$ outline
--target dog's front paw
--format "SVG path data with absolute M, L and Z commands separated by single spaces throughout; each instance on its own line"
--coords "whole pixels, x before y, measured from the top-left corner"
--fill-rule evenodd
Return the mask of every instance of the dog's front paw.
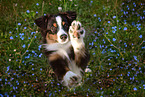
M 84 29 L 79 21 L 74 20 L 71 24 L 70 28 L 69 29 L 69 34 L 72 45 L 75 51 L 75 52 L 79 51 L 84 47 L 84 43 L 83 39 L 85 36 L 85 29 Z
M 71 39 L 83 39 L 85 36 L 85 29 L 84 29 L 79 21 L 74 20 L 71 24 L 71 25 L 69 29 L 69 34 Z
M 68 87 L 69 88 L 73 88 L 79 85 L 80 85 L 81 80 L 82 78 L 76 74 L 71 71 L 68 71 L 63 78 L 63 82 L 62 80 L 63 85 Z

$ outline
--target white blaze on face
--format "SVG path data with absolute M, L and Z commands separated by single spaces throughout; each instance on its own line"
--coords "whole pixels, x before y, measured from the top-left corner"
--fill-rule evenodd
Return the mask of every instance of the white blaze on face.
M 68 34 L 63 30 L 62 23 L 62 18 L 59 16 L 57 16 L 56 19 L 56 21 L 58 25 L 58 33 L 57 31 L 58 41 L 59 43 L 63 44 L 68 42 Z M 67 35 L 67 39 L 64 41 L 59 37 L 64 34 L 65 34 Z

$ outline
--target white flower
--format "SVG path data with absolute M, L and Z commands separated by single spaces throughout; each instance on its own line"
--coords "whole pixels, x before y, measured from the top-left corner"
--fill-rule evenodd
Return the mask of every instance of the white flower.
M 61 11 L 62 9 L 62 7 L 58 7 L 58 10 Z
M 13 50 L 16 51 L 16 49 Z
M 93 71 L 89 68 L 87 68 L 86 67 L 85 72 L 91 72 Z
M 11 61 L 11 59 L 8 60 Z

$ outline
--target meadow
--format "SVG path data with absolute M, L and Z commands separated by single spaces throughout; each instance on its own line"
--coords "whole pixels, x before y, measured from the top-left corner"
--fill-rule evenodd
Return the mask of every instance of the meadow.
M 34 97 L 36 96 L 41 97 L 45 96 L 54 97 L 63 97 L 61 96 L 70 97 L 111 97 L 109 96 L 118 97 L 145 97 L 145 2 L 142 0 L 24 0 L 1 0 L 0 3 L 0 97 L 14 97 L 18 96 L 23 97 Z M 82 85 L 70 90 L 63 86 L 57 81 L 51 68 L 42 52 L 42 38 L 38 28 L 33 20 L 43 15 L 50 14 L 54 14 L 63 11 L 61 12 L 68 11 L 77 11 L 77 18 L 83 25 L 86 30 L 85 42 L 91 56 L 91 59 L 88 66 L 93 72 L 86 72 L 83 81 Z

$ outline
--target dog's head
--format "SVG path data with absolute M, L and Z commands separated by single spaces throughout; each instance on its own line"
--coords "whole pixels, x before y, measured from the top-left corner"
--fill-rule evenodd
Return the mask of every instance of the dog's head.
M 57 43 L 63 44 L 67 43 L 69 40 L 68 34 L 69 26 L 71 25 L 72 21 L 76 19 L 76 13 L 71 11 L 66 11 L 68 12 L 59 13 L 55 15 L 50 15 L 42 16 L 36 19 L 35 22 L 38 27 L 40 27 L 41 31 L 42 29 L 41 33 L 44 39 L 44 42 L 49 44 L 59 42 Z

